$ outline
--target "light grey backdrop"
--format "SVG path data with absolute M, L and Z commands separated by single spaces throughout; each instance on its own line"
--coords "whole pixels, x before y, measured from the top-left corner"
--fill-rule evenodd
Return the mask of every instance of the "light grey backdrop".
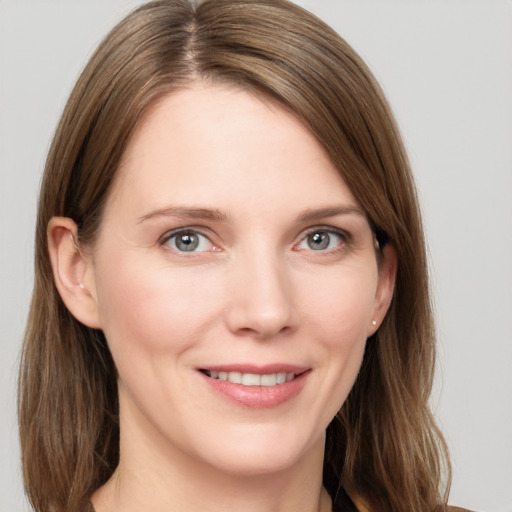
M 454 467 L 452 502 L 484 512 L 512 512 L 512 30 L 512 2 L 504 0 L 379 0 L 304 0 L 300 2 L 332 24 L 366 59 L 385 89 L 398 118 L 417 177 L 429 241 L 439 329 L 440 355 L 436 397 L 433 403 L 452 450 Z M 49 141 L 72 84 L 93 48 L 112 25 L 139 2 L 132 0 L 0 0 L 0 347 L 0 401 L 2 416 L 0 427 L 0 509 L 11 512 L 29 510 L 24 501 L 19 470 L 15 407 L 15 388 L 17 359 L 31 292 L 33 236 L 37 190 Z

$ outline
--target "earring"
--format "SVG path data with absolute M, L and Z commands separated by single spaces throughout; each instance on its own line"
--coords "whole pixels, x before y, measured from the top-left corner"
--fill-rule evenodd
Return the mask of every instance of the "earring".
M 377 323 L 374 319 L 372 322 L 373 327 L 374 326 L 378 325 L 377 324 Z

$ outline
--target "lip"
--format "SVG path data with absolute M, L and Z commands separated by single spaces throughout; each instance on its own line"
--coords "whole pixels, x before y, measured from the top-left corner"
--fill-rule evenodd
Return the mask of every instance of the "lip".
M 308 367 L 282 363 L 275 363 L 271 364 L 262 365 L 246 364 L 239 364 L 219 365 L 207 366 L 201 369 L 212 371 L 221 371 L 232 372 L 230 371 L 245 373 L 251 373 L 260 375 L 284 372 L 285 373 L 292 373 L 299 374 L 303 373 L 309 369 Z
M 271 364 L 260 366 L 252 364 L 230 364 L 228 365 L 216 365 L 198 369 L 199 374 L 210 388 L 225 399 L 245 407 L 255 409 L 264 409 L 276 407 L 296 397 L 301 391 L 306 383 L 311 370 L 310 368 L 289 364 Z M 204 371 L 218 371 L 248 373 L 260 375 L 279 373 L 295 373 L 296 377 L 292 380 L 284 383 L 271 386 L 246 386 L 209 377 Z

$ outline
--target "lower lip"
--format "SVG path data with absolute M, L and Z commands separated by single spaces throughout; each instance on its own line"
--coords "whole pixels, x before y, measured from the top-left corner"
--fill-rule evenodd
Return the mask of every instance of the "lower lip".
M 290 400 L 299 394 L 303 388 L 310 372 L 306 371 L 288 382 L 271 386 L 247 386 L 209 377 L 203 373 L 199 372 L 211 389 L 218 393 L 229 400 L 243 406 L 254 409 L 263 409 L 276 407 Z

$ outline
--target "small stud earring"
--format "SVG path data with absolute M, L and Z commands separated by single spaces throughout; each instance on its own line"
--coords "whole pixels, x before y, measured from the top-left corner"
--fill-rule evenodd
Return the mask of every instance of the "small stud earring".
M 374 319 L 372 322 L 373 327 L 374 326 L 378 325 L 377 324 L 377 323 Z

